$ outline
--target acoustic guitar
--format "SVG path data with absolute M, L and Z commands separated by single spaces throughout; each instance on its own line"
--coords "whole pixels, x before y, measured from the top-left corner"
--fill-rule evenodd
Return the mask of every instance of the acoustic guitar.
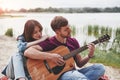
M 64 46 L 60 46 L 51 51 L 49 51 L 51 54 L 54 53 L 52 54 L 56 53 L 60 54 L 66 62 L 63 66 L 58 66 L 54 63 L 48 60 L 31 59 L 29 58 L 27 61 L 27 68 L 30 75 L 32 79 L 33 80 L 57 80 L 61 74 L 74 68 L 75 67 L 73 57 L 74 56 L 79 53 L 87 49 L 88 48 L 86 44 L 85 46 L 79 48 L 71 52 L 70 52 L 68 48 Z M 101 43 L 110 39 L 110 36 L 106 34 L 107 35 L 104 35 L 96 40 L 91 43 L 98 44 L 96 43 Z

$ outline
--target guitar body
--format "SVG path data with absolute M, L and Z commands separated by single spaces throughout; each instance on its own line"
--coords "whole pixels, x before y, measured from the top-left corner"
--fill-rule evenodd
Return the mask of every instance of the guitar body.
M 66 60 L 66 64 L 63 66 L 58 66 L 54 63 L 50 61 L 46 60 L 47 64 L 49 65 L 50 69 L 53 69 L 53 72 L 50 73 L 48 69 L 47 69 L 43 60 L 33 59 L 28 59 L 27 62 L 27 68 L 30 75 L 32 79 L 33 80 L 57 80 L 61 74 L 65 72 L 74 68 L 74 62 L 73 58 L 68 58 L 70 59 Z M 53 50 L 49 52 L 54 54 L 55 53 L 61 54 L 59 55 L 63 56 L 69 53 L 70 53 L 68 48 L 64 46 L 60 46 L 56 48 Z

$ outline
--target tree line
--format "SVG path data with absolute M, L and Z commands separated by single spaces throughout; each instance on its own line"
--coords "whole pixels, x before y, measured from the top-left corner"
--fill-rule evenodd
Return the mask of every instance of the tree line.
M 110 13 L 119 13 L 120 11 L 120 7 L 115 7 L 109 8 L 111 7 L 103 8 L 92 8 L 88 7 L 80 8 L 51 8 L 53 7 L 45 8 L 41 8 L 37 7 L 39 8 L 29 9 L 22 8 L 18 10 L 7 10 L 7 9 L 3 11 L 2 9 L 0 12 L 5 13 L 18 12 L 48 12 L 55 13 L 53 12 L 58 13 L 107 13 L 105 12 Z

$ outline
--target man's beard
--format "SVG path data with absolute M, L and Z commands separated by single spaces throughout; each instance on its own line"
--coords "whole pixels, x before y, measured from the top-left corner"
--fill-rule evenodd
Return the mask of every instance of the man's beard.
M 65 38 L 71 37 L 71 34 L 69 34 L 66 36 L 61 34 L 62 37 Z

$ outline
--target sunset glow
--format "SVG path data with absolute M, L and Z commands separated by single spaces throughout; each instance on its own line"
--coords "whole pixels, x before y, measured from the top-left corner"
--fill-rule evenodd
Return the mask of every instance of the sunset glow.
M 49 3 L 45 2 L 47 1 L 41 0 L 0 0 L 0 7 L 5 10 L 6 9 L 11 10 L 9 9 L 17 10 L 23 8 L 27 9 L 40 7 L 44 8 L 49 7 Z
M 21 8 L 22 8 L 22 7 L 24 3 L 24 1 L 21 2 L 17 0 L 1 0 L 0 6 L 1 4 L 0 8 L 1 7 L 4 9 L 9 9 L 7 10 L 12 9 L 17 10 Z

